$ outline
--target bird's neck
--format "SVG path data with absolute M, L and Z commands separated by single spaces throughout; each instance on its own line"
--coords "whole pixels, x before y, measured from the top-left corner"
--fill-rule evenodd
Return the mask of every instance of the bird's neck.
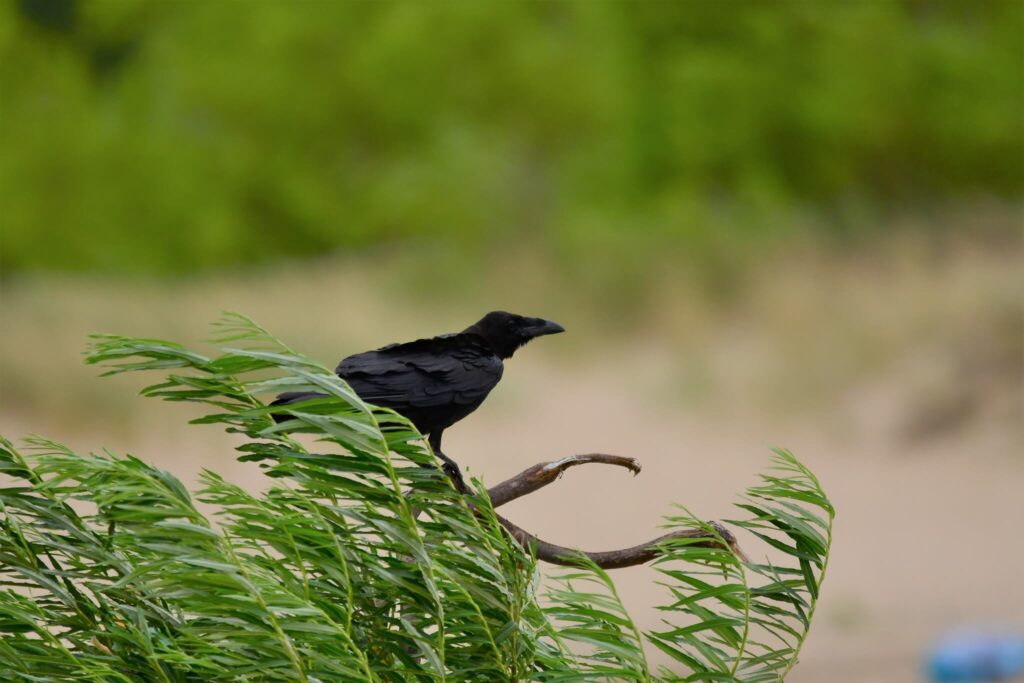
M 488 335 L 484 329 L 476 323 L 463 330 L 462 334 L 471 335 L 478 337 L 502 360 L 509 358 L 514 354 L 515 350 L 519 348 L 520 344 L 514 344 L 495 339 Z

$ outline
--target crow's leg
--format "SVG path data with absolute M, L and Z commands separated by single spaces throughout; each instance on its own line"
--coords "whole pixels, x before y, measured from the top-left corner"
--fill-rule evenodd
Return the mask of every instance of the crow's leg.
M 441 437 L 444 430 L 437 430 L 429 435 L 428 441 L 435 455 L 443 461 L 442 471 L 450 478 L 457 490 L 461 493 L 469 493 L 469 488 L 465 482 L 460 469 L 457 463 L 444 454 L 441 448 Z

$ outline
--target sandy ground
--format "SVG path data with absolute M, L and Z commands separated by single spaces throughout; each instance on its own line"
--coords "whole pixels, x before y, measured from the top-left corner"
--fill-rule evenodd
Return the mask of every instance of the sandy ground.
M 511 361 L 504 383 L 475 416 L 447 432 L 446 449 L 472 474 L 492 484 L 537 462 L 573 453 L 599 451 L 638 457 L 644 470 L 636 479 L 617 469 L 576 468 L 555 484 L 504 509 L 511 519 L 550 541 L 596 550 L 629 545 L 657 536 L 659 520 L 676 501 L 708 519 L 731 517 L 730 503 L 768 462 L 770 446 L 787 446 L 816 471 L 837 508 L 834 553 L 814 629 L 791 682 L 908 683 L 921 680 L 922 655 L 938 636 L 959 625 L 1015 624 L 1024 628 L 1024 545 L 1019 541 L 1024 475 L 1020 430 L 1003 417 L 981 417 L 944 439 L 909 443 L 886 419 L 893 409 L 886 381 L 814 411 L 814 419 L 760 419 L 750 414 L 712 414 L 642 399 L 643 385 L 624 390 L 621 375 L 565 373 L 527 354 Z M 145 436 L 122 438 L 118 444 L 94 436 L 53 434 L 84 450 L 107 444 L 142 455 L 189 481 L 203 467 L 211 467 L 252 488 L 262 485 L 259 471 L 231 460 L 231 439 L 210 426 L 181 429 L 168 420 L 189 417 L 190 407 L 167 405 L 160 407 L 164 421 Z M 652 607 L 662 597 L 647 567 L 617 572 L 624 599 L 642 627 L 656 627 L 658 617 Z M 7 416 L 0 423 L 10 437 L 46 426 Z M 741 538 L 748 554 L 759 553 L 757 540 Z
M 1021 541 L 1024 501 L 1024 250 L 1015 242 L 997 249 L 966 248 L 937 255 L 928 249 L 897 249 L 836 257 L 793 252 L 752 277 L 743 303 L 723 315 L 684 288 L 666 288 L 656 316 L 623 325 L 597 317 L 600 300 L 577 306 L 549 298 L 559 288 L 542 284 L 510 301 L 503 287 L 483 288 L 479 299 L 563 322 L 571 333 L 527 347 L 509 363 L 503 382 L 480 410 L 445 434 L 445 451 L 491 485 L 537 462 L 593 450 L 637 457 L 644 467 L 639 477 L 602 467 L 575 468 L 560 481 L 504 509 L 512 520 L 552 542 L 598 550 L 631 545 L 658 536 L 660 519 L 679 502 L 707 520 L 735 517 L 732 501 L 769 462 L 771 446 L 788 447 L 816 472 L 837 508 L 834 551 L 815 624 L 792 683 L 910 683 L 923 680 L 922 663 L 930 644 L 953 627 L 1004 625 L 1024 632 L 1024 545 Z M 153 461 L 190 483 L 204 466 L 255 489 L 264 484 L 258 469 L 233 460 L 232 439 L 212 427 L 187 427 L 195 407 L 144 401 L 134 396 L 144 377 L 96 378 L 96 369 L 82 366 L 79 354 L 86 333 L 106 331 L 195 342 L 220 309 L 245 311 L 298 348 L 331 364 L 341 355 L 412 335 L 456 329 L 465 309 L 416 307 L 345 263 L 331 261 L 257 278 L 229 276 L 126 288 L 116 282 L 71 278 L 30 280 L 6 286 L 0 299 L 0 432 L 14 439 L 35 431 L 85 451 L 107 446 Z M 621 593 L 642 628 L 656 627 L 660 594 L 648 567 L 618 571 Z M 755 538 L 740 538 L 748 555 L 763 553 Z M 638 327 L 643 334 L 624 337 L 618 327 Z M 308 291 L 335 292 L 335 297 L 308 297 Z
M 565 377 L 544 394 L 543 405 L 526 406 L 514 417 L 501 417 L 498 409 L 488 411 L 491 425 L 478 420 L 452 432 L 450 450 L 493 481 L 543 459 L 596 450 L 640 457 L 645 470 L 635 479 L 622 472 L 577 468 L 556 484 L 508 507 L 509 518 L 552 541 L 596 549 L 629 545 L 656 535 L 655 527 L 673 502 L 683 503 L 705 519 L 734 516 L 729 503 L 767 461 L 770 445 L 789 447 L 815 470 L 838 509 L 833 557 L 816 624 L 797 669 L 789 679 L 796 682 L 832 681 L 854 683 L 919 681 L 922 653 L 946 629 L 965 624 L 1012 623 L 1024 628 L 1024 548 L 1018 531 L 1024 509 L 1024 459 L 1019 457 L 1020 436 L 980 422 L 954 439 L 912 447 L 887 432 L 873 411 L 874 397 L 866 394 L 836 407 L 826 424 L 805 424 L 797 416 L 784 428 L 749 417 L 696 417 L 653 408 L 638 412 L 636 401 L 615 391 L 613 378 L 585 381 Z M 650 608 L 661 596 L 647 568 L 619 572 L 623 595 L 643 628 L 656 626 L 658 617 Z M 743 545 L 752 556 L 759 552 L 756 539 L 746 538 Z

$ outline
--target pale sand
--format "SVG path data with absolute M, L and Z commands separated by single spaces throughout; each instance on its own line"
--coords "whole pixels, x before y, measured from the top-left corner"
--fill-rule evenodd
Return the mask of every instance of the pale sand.
M 735 516 L 731 501 L 769 461 L 769 446 L 787 446 L 816 472 L 838 509 L 833 557 L 812 635 L 790 680 L 796 683 L 907 683 L 924 680 L 920 672 L 923 651 L 946 629 L 964 624 L 1014 623 L 1024 627 L 1024 548 L 1019 530 L 1024 517 L 1024 458 L 1020 457 L 1020 429 L 1004 419 L 976 419 L 958 432 L 930 442 L 909 443 L 877 412 L 891 412 L 885 382 L 833 405 L 819 407 L 813 418 L 761 419 L 748 415 L 699 415 L 684 406 L 665 407 L 643 399 L 610 373 L 568 374 L 553 370 L 549 361 L 517 357 L 503 384 L 476 414 L 446 434 L 446 450 L 471 473 L 493 484 L 536 462 L 593 450 L 639 457 L 644 471 L 635 478 L 621 470 L 596 466 L 574 469 L 553 485 L 503 509 L 511 519 L 551 541 L 594 550 L 631 545 L 657 535 L 660 518 L 677 501 L 708 520 Z M 202 466 L 256 489 L 264 483 L 258 469 L 232 461 L 231 439 L 213 427 L 178 428 L 194 409 L 168 404 L 159 407 L 160 423 L 148 436 L 116 439 L 55 433 L 41 416 L 30 420 L 0 419 L 6 435 L 16 437 L 36 428 L 84 450 L 107 445 L 132 451 L 192 482 Z M 659 616 L 651 607 L 662 597 L 649 568 L 616 571 L 623 596 L 642 628 L 656 627 Z M 756 557 L 761 550 L 756 539 L 740 537 L 747 553 Z

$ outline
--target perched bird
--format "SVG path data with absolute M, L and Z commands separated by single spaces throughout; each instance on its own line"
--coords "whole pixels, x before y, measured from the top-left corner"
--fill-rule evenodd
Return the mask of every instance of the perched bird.
M 341 361 L 336 371 L 365 402 L 392 409 L 408 418 L 428 440 L 435 454 L 445 462 L 444 470 L 461 490 L 466 490 L 458 465 L 441 451 L 441 441 L 444 430 L 476 410 L 502 377 L 504 359 L 510 358 L 516 350 L 536 337 L 564 332 L 564 327 L 551 321 L 498 311 L 488 314 L 461 332 L 390 345 L 350 356 Z M 321 396 L 312 392 L 288 392 L 280 395 L 271 405 L 290 405 Z M 274 415 L 275 420 L 288 419 L 283 415 Z

